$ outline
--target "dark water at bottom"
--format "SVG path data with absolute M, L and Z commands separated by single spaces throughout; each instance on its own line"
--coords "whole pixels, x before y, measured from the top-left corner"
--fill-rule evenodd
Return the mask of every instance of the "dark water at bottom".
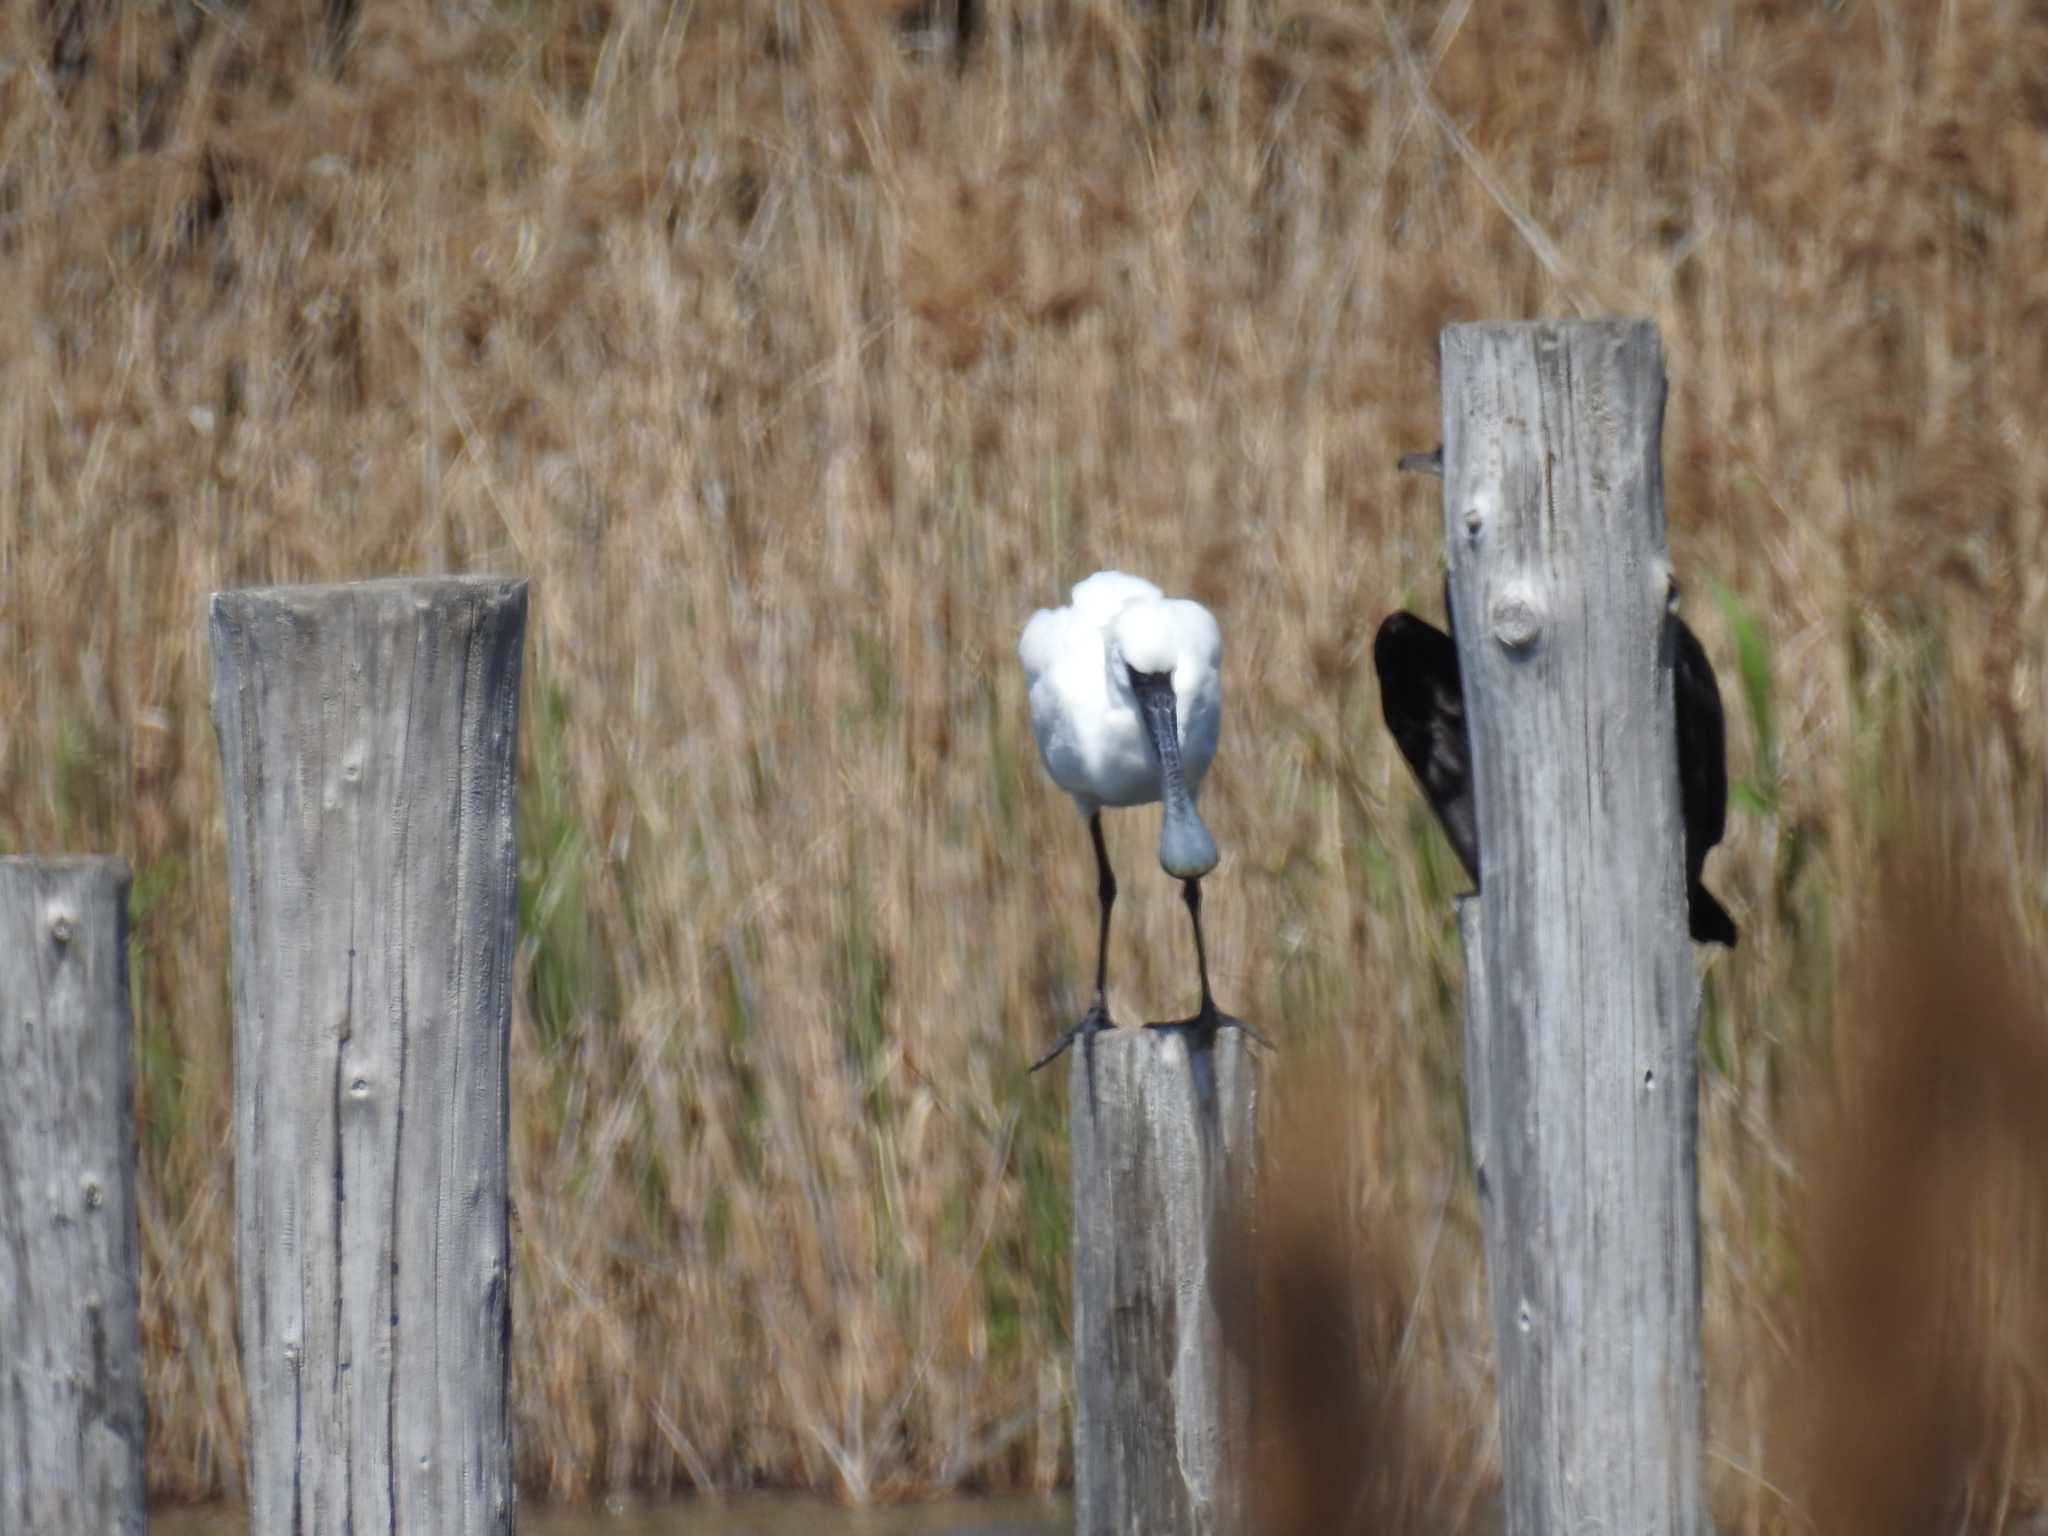
M 862 1509 L 791 1495 L 747 1495 L 718 1500 L 636 1501 L 561 1511 L 523 1502 L 517 1519 L 520 1536 L 1033 1536 L 1064 1536 L 1072 1530 L 1071 1503 L 1066 1499 L 959 1499 Z M 200 1508 L 171 1508 L 151 1512 L 150 1536 L 249 1536 L 246 1515 L 237 1505 Z

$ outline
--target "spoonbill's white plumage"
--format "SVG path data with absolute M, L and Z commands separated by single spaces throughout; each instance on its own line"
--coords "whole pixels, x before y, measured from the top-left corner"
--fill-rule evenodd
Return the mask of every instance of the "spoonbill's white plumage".
M 1037 1065 L 1053 1060 L 1076 1038 L 1109 1026 L 1105 997 L 1108 928 L 1116 887 L 1101 831 L 1101 810 L 1161 803 L 1160 865 L 1182 882 L 1195 933 L 1203 1008 L 1192 1022 L 1212 1027 L 1221 1021 L 1210 992 L 1200 921 L 1200 879 L 1217 864 L 1217 848 L 1196 807 L 1200 786 L 1215 755 L 1220 728 L 1221 631 L 1208 609 L 1191 600 L 1167 598 L 1156 585 L 1139 577 L 1106 569 L 1074 585 L 1069 606 L 1037 611 L 1024 628 L 1018 651 L 1026 673 L 1033 730 L 1047 771 L 1088 820 L 1098 866 L 1100 923 L 1096 988 L 1090 1008 Z

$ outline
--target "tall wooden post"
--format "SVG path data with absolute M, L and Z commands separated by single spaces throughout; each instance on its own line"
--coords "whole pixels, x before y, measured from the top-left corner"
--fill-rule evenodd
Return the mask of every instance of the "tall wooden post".
M 1508 1536 L 1627 1531 L 1633 1536 L 1702 1536 L 1708 1529 L 1703 1493 L 1693 972 L 1688 928 L 1666 611 L 1670 596 L 1659 458 L 1664 386 L 1660 344 L 1650 322 L 1456 326 L 1443 333 L 1445 531 L 1472 754 L 1483 884 L 1461 919 L 1467 970 L 1467 1045 L 1482 1218 L 1497 1336 Z
M 1074 1048 L 1070 1077 L 1074 1235 L 1074 1343 L 1077 1387 L 1075 1495 L 1076 1536 L 1215 1536 L 1244 1529 L 1250 1428 L 1250 1379 L 1240 1326 L 1226 1343 L 1220 1289 L 1234 1272 L 1217 1245 L 1245 1237 L 1256 1166 L 1257 1068 L 1240 1029 L 1225 1028 L 1208 1047 L 1180 1030 L 1113 1031 L 1093 1037 L 1091 1071 L 1087 1045 Z
M 517 919 L 514 805 L 515 750 L 526 606 L 523 581 L 444 579 L 218 593 L 212 602 L 213 712 L 222 755 L 228 834 L 233 1005 L 238 1294 L 249 1429 L 251 1528 L 316 1536 L 510 1532 L 515 1517 L 506 1379 L 509 1330 L 506 1052 Z
M 139 1260 L 126 958 L 127 864 L 115 858 L 28 859 L 0 857 L 0 1529 L 49 1536 L 138 1536 L 144 1527 L 144 1408 L 139 1311 Z

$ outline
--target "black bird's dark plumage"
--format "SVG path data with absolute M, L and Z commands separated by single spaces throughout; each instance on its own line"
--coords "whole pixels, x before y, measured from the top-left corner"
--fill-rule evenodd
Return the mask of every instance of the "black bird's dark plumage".
M 1726 910 L 1701 881 L 1707 852 L 1724 836 L 1727 793 L 1724 716 L 1717 681 L 1704 647 L 1682 618 L 1671 613 L 1665 624 L 1672 643 L 1676 739 L 1686 850 L 1686 865 L 1691 936 L 1697 941 L 1736 947 L 1738 930 Z
M 1468 735 L 1455 642 L 1450 635 L 1404 610 L 1386 618 L 1375 637 L 1374 654 L 1386 723 L 1402 754 L 1421 785 L 1468 877 L 1477 883 L 1478 855 L 1474 804 L 1470 784 Z
M 1397 612 L 1382 623 L 1373 645 L 1386 723 L 1475 887 L 1481 879 L 1475 812 L 1469 774 L 1470 750 L 1454 636 L 1409 613 Z M 1673 613 L 1666 621 L 1672 648 L 1678 765 L 1685 836 L 1690 935 L 1694 940 L 1735 947 L 1738 932 L 1728 913 L 1701 881 L 1707 851 L 1721 840 L 1725 826 L 1726 781 L 1723 713 L 1716 679 L 1703 647 L 1684 621 Z

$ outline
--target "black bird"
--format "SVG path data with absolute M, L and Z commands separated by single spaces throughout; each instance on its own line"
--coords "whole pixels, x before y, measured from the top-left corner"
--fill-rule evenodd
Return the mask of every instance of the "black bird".
M 1381 624 L 1373 645 L 1385 721 L 1471 880 L 1478 886 L 1481 874 L 1470 774 L 1469 737 L 1454 637 L 1412 614 L 1398 611 Z M 1730 916 L 1701 880 L 1705 857 L 1724 835 L 1726 799 L 1724 719 L 1717 681 L 1703 646 L 1675 612 L 1666 619 L 1673 648 L 1676 743 L 1684 827 L 1690 934 L 1695 941 L 1735 947 L 1738 932 Z M 1400 467 L 1440 473 L 1440 449 L 1436 455 L 1409 455 Z M 1445 596 L 1447 623 L 1452 622 L 1447 577 Z

